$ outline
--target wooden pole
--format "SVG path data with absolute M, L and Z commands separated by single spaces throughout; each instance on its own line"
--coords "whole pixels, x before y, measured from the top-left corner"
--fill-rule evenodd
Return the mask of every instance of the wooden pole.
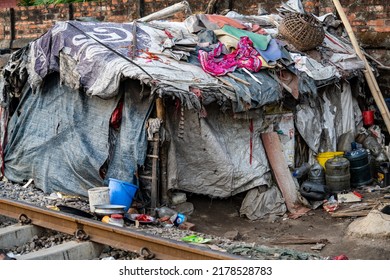
M 360 58 L 365 64 L 365 69 L 364 74 L 373 97 L 379 109 L 386 126 L 388 133 L 390 133 L 390 114 L 387 106 L 384 100 L 378 84 L 376 79 L 366 58 L 364 54 L 363 54 L 357 41 L 351 26 L 341 5 L 339 0 L 333 0 L 333 2 L 341 19 L 342 20 L 347 32 L 355 51 Z
M 165 109 L 162 98 L 158 97 L 156 100 L 156 112 L 157 118 L 161 120 L 163 124 L 165 121 Z
M 159 164 L 160 170 L 159 174 L 160 176 L 161 198 L 161 204 L 163 205 L 168 203 L 169 202 L 168 191 L 167 166 L 168 156 L 167 143 L 162 143 L 161 147 L 160 148 L 160 166 Z M 165 108 L 162 97 L 161 99 L 159 96 L 156 100 L 156 112 L 157 118 L 161 120 L 162 121 L 162 125 L 164 125 L 165 121 Z
M 283 196 L 287 208 L 290 213 L 290 218 L 297 218 L 301 216 L 310 210 L 302 205 L 299 199 L 297 190 L 292 176 L 288 166 L 283 152 L 283 148 L 280 141 L 278 134 L 275 132 L 270 132 L 268 133 L 262 133 L 261 137 L 266 154 L 273 173 L 277 184 Z
M 158 132 L 153 134 L 153 141 L 152 168 L 152 176 L 151 197 L 151 206 L 152 210 L 156 208 L 159 204 L 158 185 L 158 181 L 159 157 L 159 134 Z

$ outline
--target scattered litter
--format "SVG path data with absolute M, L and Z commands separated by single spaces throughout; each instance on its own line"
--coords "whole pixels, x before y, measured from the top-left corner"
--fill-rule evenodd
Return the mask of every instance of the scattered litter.
M 117 260 L 113 257 L 111 256 L 109 257 L 105 257 L 100 260 Z
M 31 180 L 30 178 L 26 184 L 21 187 L 23 188 L 27 188 L 32 182 L 33 184 L 33 180 L 31 177 Z
M 349 207 L 350 209 L 359 208 L 364 208 L 370 205 L 367 203 L 356 203 L 358 204 L 353 204 Z
M 363 198 L 363 195 L 356 191 L 353 191 L 353 194 L 358 197 L 361 198 Z
M 237 254 L 248 257 L 253 259 L 276 260 L 274 259 L 287 260 L 307 260 L 324 259 L 319 255 L 296 251 L 291 249 L 277 248 L 272 248 L 260 245 L 261 246 L 233 246 L 228 249 L 229 253 Z
M 363 188 L 363 190 L 369 193 L 377 191 L 380 191 L 381 189 L 382 188 L 378 185 L 374 185 L 376 186 L 367 186 Z
M 339 203 L 357 202 L 360 202 L 362 200 L 362 196 L 359 193 L 355 192 L 350 192 L 348 193 L 343 193 L 337 194 L 337 199 Z
M 381 192 L 390 192 L 390 186 L 384 187 L 382 188 L 381 186 L 377 185 L 373 186 L 366 186 L 362 189 L 366 192 L 370 192 L 368 193 L 380 191 Z
M 188 235 L 190 236 L 186 236 L 181 239 L 182 241 L 191 243 L 195 243 L 202 244 L 210 242 L 213 239 L 209 239 L 197 236 L 198 235 Z
M 0 249 L 0 260 L 15 260 L 14 256 L 15 255 L 11 253 L 11 254 L 4 251 L 5 250 Z
M 311 207 L 312 209 L 316 209 L 320 207 L 320 206 L 324 204 L 325 201 L 314 201 L 312 202 L 311 203 Z M 309 217 L 310 215 L 314 215 L 314 213 L 310 212 L 308 213 Z
M 324 210 L 326 210 L 328 212 L 333 212 L 338 209 L 339 205 L 338 201 L 333 197 L 335 196 L 331 196 L 327 201 L 326 199 L 323 205 Z
M 223 249 L 216 245 L 212 244 L 207 246 L 210 248 L 210 249 L 222 252 L 227 252 L 227 250 Z
M 240 233 L 238 232 L 240 231 L 234 230 L 233 231 L 229 231 L 224 234 L 224 237 L 231 240 L 238 240 L 242 237 Z
M 61 200 L 69 202 L 83 200 L 80 196 L 74 195 L 70 195 L 59 192 L 52 192 L 49 196 L 45 196 L 46 199 L 53 200 Z
M 349 260 L 349 259 L 346 255 L 342 254 L 337 256 L 336 256 L 331 259 L 333 260 Z
M 54 192 L 49 195 L 50 196 L 45 196 L 46 199 L 53 200 L 61 199 L 62 197 L 61 193 Z
M 137 221 L 141 224 L 149 224 L 157 222 L 155 221 L 157 220 L 153 217 L 149 215 L 145 214 L 126 214 L 125 217 L 131 221 L 133 222 Z
M 317 243 L 317 244 L 313 246 L 310 248 L 311 250 L 320 251 L 327 245 L 323 243 Z

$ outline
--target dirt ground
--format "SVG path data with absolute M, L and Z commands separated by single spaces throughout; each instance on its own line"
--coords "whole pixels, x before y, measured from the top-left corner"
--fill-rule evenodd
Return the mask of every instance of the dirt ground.
M 378 238 L 358 238 L 346 235 L 348 225 L 359 217 L 334 218 L 321 207 L 311 211 L 297 219 L 290 219 L 285 216 L 276 218 L 272 220 L 268 219 L 251 221 L 244 217 L 239 217 L 239 211 L 241 203 L 243 197 L 237 196 L 226 199 L 215 199 L 200 195 L 187 195 L 187 201 L 192 202 L 195 208 L 194 213 L 190 216 L 189 221 L 196 224 L 196 231 L 219 236 L 223 236 L 230 231 L 237 231 L 239 234 L 238 238 L 245 242 L 260 244 L 272 247 L 294 249 L 302 252 L 315 253 L 330 259 L 343 254 L 352 260 L 386 260 L 390 259 L 390 243 L 388 239 Z M 281 244 L 282 241 L 290 240 L 293 238 L 312 238 L 320 240 L 323 239 L 328 241 L 321 251 L 315 251 L 310 248 L 316 244 Z M 383 202 L 390 201 L 389 199 L 384 199 L 384 194 L 380 192 L 363 193 L 363 203 L 366 201 L 379 201 Z M 352 203 L 344 203 L 337 211 L 350 206 Z

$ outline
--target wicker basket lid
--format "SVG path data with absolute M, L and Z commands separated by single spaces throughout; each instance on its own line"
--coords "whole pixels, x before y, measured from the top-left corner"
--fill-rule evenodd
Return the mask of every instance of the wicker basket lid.
M 313 49 L 320 45 L 324 41 L 325 33 L 321 23 L 314 16 L 307 14 L 296 13 L 292 13 L 284 17 L 279 27 L 279 34 L 290 43 L 299 51 L 305 51 Z

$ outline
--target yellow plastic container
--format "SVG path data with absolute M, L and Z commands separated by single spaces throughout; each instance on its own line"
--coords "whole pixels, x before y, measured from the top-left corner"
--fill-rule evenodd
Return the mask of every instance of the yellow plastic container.
M 319 163 L 324 169 L 324 170 L 326 169 L 325 166 L 326 161 L 333 158 L 337 156 L 341 156 L 344 155 L 344 152 L 337 151 L 335 152 L 327 152 L 319 153 L 316 158 Z

